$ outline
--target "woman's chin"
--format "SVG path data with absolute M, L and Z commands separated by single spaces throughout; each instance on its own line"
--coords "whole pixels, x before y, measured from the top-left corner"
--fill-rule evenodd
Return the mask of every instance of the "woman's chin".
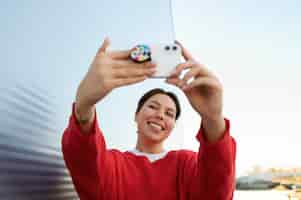
M 147 139 L 154 143 L 160 143 L 162 142 L 167 138 L 165 134 L 164 136 L 164 133 L 152 132 L 154 133 L 149 133 L 146 135 Z

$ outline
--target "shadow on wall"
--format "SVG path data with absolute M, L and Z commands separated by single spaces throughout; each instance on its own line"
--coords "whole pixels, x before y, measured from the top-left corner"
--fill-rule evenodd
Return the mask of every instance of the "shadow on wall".
M 45 92 L 36 88 L 30 88 L 22 86 L 8 89 L 1 89 L 0 104 L 0 193 L 1 199 L 10 200 L 14 199 L 27 200 L 41 200 L 78 199 L 77 195 L 74 190 L 71 179 L 65 166 L 61 151 L 61 135 L 55 127 L 55 107 Z

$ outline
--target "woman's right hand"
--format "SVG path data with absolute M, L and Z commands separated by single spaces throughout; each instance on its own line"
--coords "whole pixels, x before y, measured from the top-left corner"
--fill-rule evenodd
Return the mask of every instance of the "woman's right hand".
M 130 54 L 131 50 L 121 51 L 114 51 L 108 52 L 107 49 L 109 45 L 109 39 L 106 38 L 97 53 L 87 73 L 84 78 L 81 82 L 78 88 L 76 96 L 76 104 L 77 108 L 83 112 L 84 114 L 93 108 L 96 103 L 102 99 L 115 88 L 140 82 L 144 80 L 150 76 L 155 73 L 155 64 L 150 62 L 140 63 L 136 63 L 129 59 Z
M 155 64 L 150 62 L 140 63 L 136 63 L 129 59 L 130 54 L 131 50 L 121 51 L 115 51 L 107 52 L 107 48 L 109 45 L 109 39 L 106 38 L 97 53 L 92 63 L 88 72 L 80 84 L 77 93 L 76 102 L 81 105 L 87 106 L 91 106 L 95 104 L 103 98 L 110 92 L 115 88 L 143 81 L 154 73 L 155 73 Z

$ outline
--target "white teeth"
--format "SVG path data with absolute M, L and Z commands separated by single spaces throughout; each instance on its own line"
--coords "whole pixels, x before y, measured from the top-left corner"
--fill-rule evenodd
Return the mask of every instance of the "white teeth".
M 151 122 L 148 124 L 155 128 L 160 130 L 164 129 L 159 125 Z

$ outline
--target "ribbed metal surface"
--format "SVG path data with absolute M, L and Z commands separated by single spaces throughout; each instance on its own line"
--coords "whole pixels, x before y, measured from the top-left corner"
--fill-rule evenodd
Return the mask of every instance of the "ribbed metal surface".
M 64 200 L 78 199 L 62 157 L 61 148 L 61 135 L 60 131 L 56 129 L 56 107 L 50 97 L 48 97 L 46 92 L 36 88 L 23 86 L 18 86 L 7 89 L 1 89 L 0 104 L 0 176 L 0 199 L 3 200 L 53 200 L 65 199 Z

